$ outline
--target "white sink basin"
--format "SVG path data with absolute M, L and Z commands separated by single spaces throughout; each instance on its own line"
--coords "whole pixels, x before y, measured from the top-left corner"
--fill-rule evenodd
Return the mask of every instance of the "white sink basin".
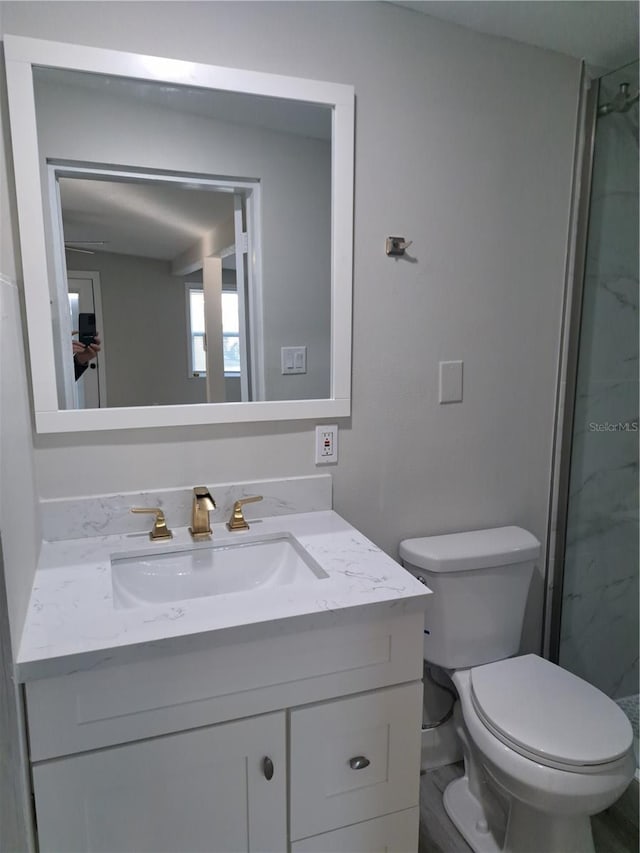
M 147 605 L 222 594 L 247 592 L 285 585 L 308 585 L 328 576 L 293 537 L 283 534 L 272 538 L 234 543 L 205 543 L 186 548 L 178 546 L 112 557 L 111 564 L 114 607 L 119 608 L 131 608 Z

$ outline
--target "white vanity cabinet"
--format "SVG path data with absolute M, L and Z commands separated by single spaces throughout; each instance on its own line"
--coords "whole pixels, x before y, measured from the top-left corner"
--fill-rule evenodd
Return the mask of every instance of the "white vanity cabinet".
M 385 853 L 416 853 L 418 830 L 423 615 L 421 611 L 278 636 L 135 661 L 28 682 L 25 689 L 39 847 L 40 852 L 168 853 L 206 851 L 210 853 Z

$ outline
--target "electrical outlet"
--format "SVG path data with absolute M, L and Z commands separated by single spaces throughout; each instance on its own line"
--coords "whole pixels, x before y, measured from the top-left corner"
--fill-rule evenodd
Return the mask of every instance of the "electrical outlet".
M 315 464 L 320 465 L 336 463 L 338 460 L 338 425 L 316 425 L 315 442 Z

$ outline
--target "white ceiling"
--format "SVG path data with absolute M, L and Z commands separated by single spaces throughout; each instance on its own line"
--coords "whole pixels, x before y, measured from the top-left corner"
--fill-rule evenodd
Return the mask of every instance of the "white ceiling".
M 193 188 L 187 184 L 169 184 L 158 182 L 115 181 L 62 177 L 59 182 L 65 244 L 87 251 L 102 251 L 171 261 L 198 243 L 225 223 L 233 223 L 234 209 L 233 193 Z
M 197 190 L 186 176 L 183 184 L 142 183 L 138 181 L 83 180 L 77 177 L 61 179 L 59 184 L 63 216 L 65 244 L 76 251 L 126 254 L 171 261 L 233 218 L 233 195 L 221 191 Z M 328 106 L 284 99 L 182 86 L 44 67 L 36 69 L 34 78 L 37 92 L 43 100 L 50 96 L 53 87 L 60 87 L 72 96 L 79 90 L 98 96 L 154 105 L 172 112 L 177 122 L 195 116 L 241 125 L 249 131 L 256 128 L 331 141 L 333 110 Z M 223 266 L 234 264 L 232 256 Z
M 329 106 L 236 92 L 230 92 L 157 82 L 44 67 L 35 69 L 35 86 L 60 86 L 70 93 L 77 89 L 98 95 L 155 105 L 180 114 L 191 115 L 242 125 L 326 140 L 331 140 L 332 110 Z
M 634 0 L 424 0 L 424 2 L 395 2 L 394 4 L 442 19 L 480 32 L 508 38 L 531 45 L 549 49 L 584 60 L 591 66 L 604 72 L 616 69 L 638 58 L 639 50 L 638 14 L 639 4 Z

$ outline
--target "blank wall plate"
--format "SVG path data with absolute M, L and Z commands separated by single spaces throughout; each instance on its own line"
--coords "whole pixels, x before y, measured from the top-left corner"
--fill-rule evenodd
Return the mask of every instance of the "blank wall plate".
M 315 435 L 315 464 L 318 465 L 337 463 L 338 459 L 338 425 L 317 425 Z
M 448 361 L 439 363 L 439 404 L 448 403 L 462 402 L 463 396 L 463 361 Z

